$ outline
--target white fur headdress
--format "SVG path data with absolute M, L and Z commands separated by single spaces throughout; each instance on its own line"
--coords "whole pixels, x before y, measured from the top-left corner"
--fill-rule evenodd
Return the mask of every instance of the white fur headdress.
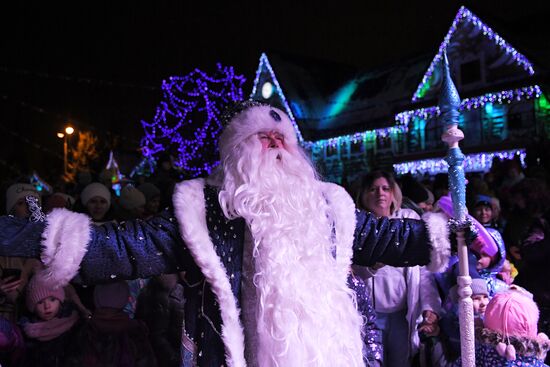
M 293 147 L 297 145 L 297 139 L 295 130 L 292 122 L 284 112 L 274 107 L 261 103 L 250 101 L 246 101 L 242 103 L 243 108 L 239 109 L 237 113 L 230 117 L 224 130 L 220 137 L 219 142 L 220 153 L 222 158 L 227 157 L 229 153 L 243 141 L 252 135 L 261 132 L 275 131 L 284 135 L 285 145 Z

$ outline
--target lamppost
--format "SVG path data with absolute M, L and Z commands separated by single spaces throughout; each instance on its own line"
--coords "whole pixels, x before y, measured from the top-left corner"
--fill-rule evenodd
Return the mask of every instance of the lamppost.
M 65 127 L 64 134 L 63 132 L 59 132 L 57 133 L 57 137 L 61 139 L 64 139 L 64 143 L 63 147 L 64 151 L 64 175 L 66 175 L 68 171 L 68 137 L 74 133 L 74 128 L 69 125 L 69 126 Z

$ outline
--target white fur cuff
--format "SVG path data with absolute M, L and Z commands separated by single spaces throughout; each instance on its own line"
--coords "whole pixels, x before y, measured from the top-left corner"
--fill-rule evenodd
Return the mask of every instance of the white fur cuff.
M 442 213 L 438 213 L 428 212 L 423 215 L 422 218 L 425 223 L 428 230 L 431 247 L 430 262 L 426 268 L 432 272 L 437 273 L 445 271 L 448 265 L 449 259 L 451 254 L 450 245 L 449 232 L 447 224 L 447 217 Z
M 77 213 L 64 209 L 54 209 L 47 217 L 45 230 L 42 237 L 42 241 L 43 251 L 41 255 L 41 259 L 45 267 L 41 274 L 46 281 L 54 287 L 65 286 L 70 280 L 76 276 L 79 270 L 80 264 L 87 250 L 87 246 L 91 239 L 91 222 L 89 217 L 83 214 Z

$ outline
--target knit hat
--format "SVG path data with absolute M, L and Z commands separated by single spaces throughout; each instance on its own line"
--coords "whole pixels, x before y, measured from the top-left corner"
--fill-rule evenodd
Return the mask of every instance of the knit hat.
M 286 148 L 295 148 L 297 145 L 297 140 L 296 131 L 292 122 L 284 112 L 274 107 L 254 101 L 248 100 L 238 104 L 234 110 L 237 111 L 223 119 L 229 119 L 225 128 L 220 137 L 219 142 L 220 153 L 222 160 L 230 155 L 235 148 L 246 139 L 257 133 L 265 131 L 276 131 L 280 133 L 284 136 L 284 143 Z
M 34 312 L 37 303 L 46 298 L 50 296 L 60 300 L 62 303 L 65 299 L 65 293 L 63 287 L 54 288 L 45 284 L 43 280 L 41 280 L 39 276 L 34 276 L 27 285 L 26 301 L 26 305 L 29 311 Z
M 7 189 L 6 194 L 6 213 L 9 214 L 19 199 L 23 198 L 27 196 L 33 196 L 40 200 L 40 196 L 38 192 L 33 185 L 25 183 L 17 183 L 12 185 Z
M 468 213 L 467 217 L 473 224 L 478 234 L 477 241 L 474 241 L 474 245 L 477 242 L 473 249 L 479 252 L 483 249 L 484 252 L 491 257 L 496 255 L 498 252 L 498 248 L 493 237 L 489 233 L 483 225 Z M 437 207 L 442 211 L 449 217 L 453 217 L 454 213 L 453 205 L 451 197 L 448 195 L 440 198 L 437 203 Z
M 120 204 L 124 209 L 128 210 L 132 210 L 139 207 L 144 206 L 146 203 L 145 195 L 139 190 L 132 186 L 129 185 L 124 187 L 121 191 L 120 198 Z
M 486 310 L 484 324 L 486 328 L 499 332 L 505 337 L 512 336 L 537 338 L 537 326 L 539 315 L 539 311 L 535 302 L 529 296 L 522 292 L 513 289 L 508 291 L 496 294 L 489 303 Z
M 100 183 L 95 182 L 90 184 L 85 187 L 81 194 L 81 201 L 83 205 L 87 205 L 88 201 L 95 197 L 99 197 L 104 198 L 107 202 L 110 207 L 111 201 L 111 194 L 107 187 Z
M 471 283 L 472 295 L 484 295 L 489 296 L 488 286 L 486 280 L 482 278 L 473 278 Z M 458 290 L 458 286 L 456 285 L 449 290 L 449 298 L 453 303 L 457 303 L 459 300 Z
M 146 182 L 142 184 L 137 188 L 137 189 L 143 193 L 147 202 L 156 197 L 161 195 L 160 191 L 155 185 L 151 183 Z
M 471 287 L 472 291 L 472 295 L 484 295 L 489 296 L 489 293 L 486 280 L 482 278 L 473 278 L 472 281 Z
M 482 205 L 492 207 L 491 202 L 492 198 L 490 196 L 484 195 L 477 195 L 475 201 L 474 207 L 476 207 Z
M 96 308 L 106 308 L 123 309 L 129 301 L 130 294 L 129 287 L 126 281 L 121 280 L 113 283 L 103 284 L 95 286 L 93 295 L 94 299 L 94 304 Z

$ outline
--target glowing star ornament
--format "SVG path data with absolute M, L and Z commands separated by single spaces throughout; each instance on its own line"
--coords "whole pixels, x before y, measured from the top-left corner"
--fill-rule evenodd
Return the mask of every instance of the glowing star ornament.
M 195 177 L 209 174 L 219 164 L 218 149 L 218 139 L 222 129 L 220 118 L 221 113 L 227 106 L 243 99 L 242 86 L 245 81 L 244 76 L 235 74 L 233 67 L 226 67 L 218 63 L 215 72 L 211 75 L 198 69 L 182 77 L 171 77 L 162 83 L 163 100 L 157 108 L 153 122 L 140 121 L 146 134 L 141 143 L 142 152 L 145 158 L 153 158 L 164 152 L 174 155 L 174 165 L 188 176 Z

